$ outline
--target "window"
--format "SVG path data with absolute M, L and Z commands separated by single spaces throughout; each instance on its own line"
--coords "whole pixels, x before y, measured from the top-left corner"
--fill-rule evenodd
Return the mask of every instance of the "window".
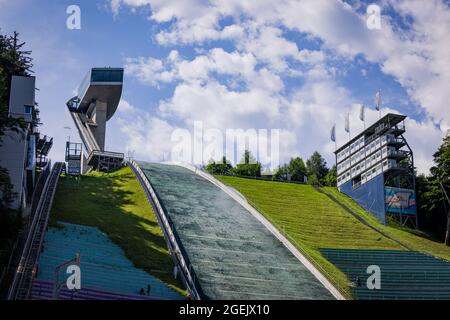
M 25 105 L 24 108 L 24 113 L 27 114 L 32 114 L 33 108 L 33 106 L 27 105 Z

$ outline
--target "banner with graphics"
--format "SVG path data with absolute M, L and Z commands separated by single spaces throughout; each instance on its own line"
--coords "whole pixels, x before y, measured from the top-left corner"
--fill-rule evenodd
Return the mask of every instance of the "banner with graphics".
M 412 215 L 416 215 L 416 196 L 414 190 L 391 187 L 385 187 L 385 198 L 386 212 L 399 214 Z

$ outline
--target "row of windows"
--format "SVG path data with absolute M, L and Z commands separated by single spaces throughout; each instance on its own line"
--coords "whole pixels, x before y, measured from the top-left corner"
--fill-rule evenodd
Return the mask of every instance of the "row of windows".
M 369 168 L 373 166 L 373 165 L 381 160 L 391 156 L 399 154 L 402 155 L 407 153 L 402 150 L 398 150 L 394 147 L 388 146 L 382 147 L 382 149 L 366 158 L 367 159 L 354 163 L 352 163 L 352 167 L 350 169 L 350 159 L 349 159 L 338 165 L 337 169 L 337 173 L 339 176 L 343 172 L 348 171 L 352 177 L 356 175 L 365 170 L 365 168 Z
M 373 161 L 379 161 L 381 158 L 381 152 L 380 150 L 377 152 L 367 157 L 366 155 L 370 154 L 376 150 L 373 146 L 373 149 L 363 149 L 355 154 L 355 155 L 345 160 L 337 165 L 337 171 L 338 175 L 343 172 L 351 168 L 352 167 L 358 167 L 362 161 L 362 163 L 369 163 L 369 167 Z
M 370 155 L 377 151 L 382 147 L 385 146 L 388 141 L 394 141 L 395 137 L 392 135 L 385 135 L 376 139 L 370 143 L 364 148 L 349 158 L 341 162 L 338 161 L 337 168 L 337 173 L 339 174 L 349 169 L 356 164 L 365 159 L 370 158 Z M 383 158 L 388 154 L 384 151 Z M 389 155 L 393 154 L 395 151 L 390 151 Z
M 389 169 L 398 167 L 398 161 L 391 159 L 385 159 L 383 162 L 376 165 L 367 170 L 365 170 L 366 167 L 364 165 L 358 166 L 350 171 L 348 171 L 342 175 L 337 178 L 337 185 L 339 186 L 361 174 L 361 185 L 372 179 L 376 176 Z
M 366 145 L 364 145 L 365 141 L 365 137 L 364 136 L 360 138 L 355 142 L 337 154 L 337 162 L 339 163 L 353 154 L 351 161 L 353 163 L 359 161 L 362 157 L 365 152 L 366 155 L 372 153 L 380 147 L 384 145 L 389 142 L 394 142 L 396 139 L 394 135 L 390 134 L 386 134 L 372 141 Z M 362 151 L 361 148 L 365 148 Z
M 339 162 L 346 158 L 352 154 L 353 154 L 359 150 L 364 147 L 365 143 L 365 138 L 366 137 L 362 136 L 348 147 L 343 150 L 337 154 L 337 162 Z

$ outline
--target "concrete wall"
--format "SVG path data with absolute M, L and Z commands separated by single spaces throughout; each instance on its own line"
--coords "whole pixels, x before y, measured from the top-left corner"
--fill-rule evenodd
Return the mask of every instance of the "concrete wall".
M 10 131 L 6 131 L 1 145 L 0 146 L 0 165 L 8 170 L 11 182 L 14 186 L 13 190 L 16 194 L 16 198 L 11 205 L 11 208 L 18 209 L 21 207 L 23 198 L 25 197 L 24 187 L 26 186 L 26 174 L 25 167 L 27 159 L 27 148 L 28 148 L 25 131 L 18 133 Z
M 35 102 L 35 77 L 12 76 L 11 88 L 9 106 L 9 112 L 10 116 L 15 117 L 24 117 L 26 122 L 31 122 L 32 118 L 32 114 L 25 114 L 25 106 L 30 106 L 34 108 Z

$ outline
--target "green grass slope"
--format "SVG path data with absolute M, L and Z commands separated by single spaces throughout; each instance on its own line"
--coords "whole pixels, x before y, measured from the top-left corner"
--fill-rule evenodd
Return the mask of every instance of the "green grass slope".
M 392 221 L 386 226 L 378 222 L 376 218 L 357 204 L 354 200 L 338 191 L 337 188 L 329 187 L 325 187 L 321 189 L 336 198 L 338 200 L 373 226 L 385 233 L 390 237 L 402 243 L 411 249 L 439 257 L 450 261 L 450 247 L 445 246 L 445 244 L 429 237 L 422 232 L 401 227 L 392 222 Z
M 97 227 L 108 235 L 111 240 L 122 248 L 127 256 L 137 268 L 142 268 L 158 278 L 179 292 L 186 294 L 183 286 L 178 280 L 174 280 L 172 272 L 173 266 L 162 232 L 158 224 L 157 219 L 142 190 L 139 183 L 130 168 L 126 167 L 111 173 L 101 173 L 95 172 L 82 176 L 79 184 L 74 178 L 62 176 L 59 181 L 51 215 L 51 225 L 56 226 L 58 221 Z
M 262 214 L 320 269 L 330 281 L 348 297 L 350 297 L 350 291 L 349 282 L 345 275 L 323 257 L 319 252 L 319 248 L 373 249 L 381 249 L 402 250 L 403 248 L 393 241 L 381 235 L 356 219 L 332 201 L 325 195 L 316 191 L 312 186 L 265 181 L 225 176 L 216 176 L 219 180 L 241 192 L 254 207 Z

